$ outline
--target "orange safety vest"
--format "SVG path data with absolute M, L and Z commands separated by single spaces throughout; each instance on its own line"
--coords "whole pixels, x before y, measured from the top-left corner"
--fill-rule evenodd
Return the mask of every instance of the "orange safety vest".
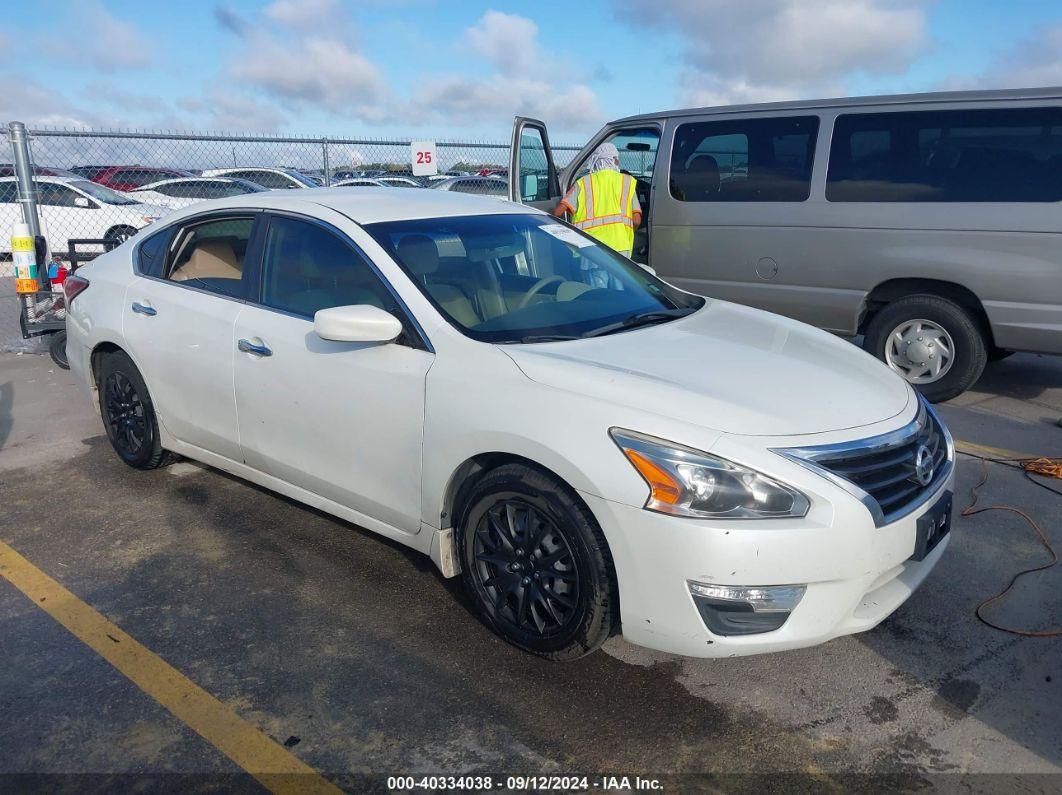
M 633 212 L 636 199 L 635 180 L 632 176 L 610 169 L 603 169 L 589 174 L 579 179 L 565 197 L 565 201 L 574 209 L 571 223 L 622 254 L 630 256 L 633 248 L 634 232 Z

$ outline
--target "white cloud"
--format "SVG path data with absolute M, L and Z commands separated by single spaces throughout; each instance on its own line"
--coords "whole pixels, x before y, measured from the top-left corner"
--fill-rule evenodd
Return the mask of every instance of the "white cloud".
M 540 56 L 537 44 L 538 26 L 532 20 L 518 15 L 488 10 L 476 24 L 465 31 L 464 38 L 476 52 L 484 56 L 502 73 L 508 75 L 527 76 L 535 66 L 541 67 L 546 60 Z
M 429 81 L 413 104 L 426 110 L 429 116 L 436 116 L 455 124 L 495 123 L 515 115 L 526 115 L 544 118 L 554 127 L 583 129 L 597 125 L 602 116 L 596 95 L 586 85 L 575 85 L 560 89 L 553 85 L 534 80 L 513 78 L 503 75 L 495 75 L 486 78 L 474 79 L 452 76 Z
M 233 62 L 232 73 L 236 77 L 291 105 L 315 104 L 334 112 L 352 111 L 360 106 L 377 102 L 383 94 L 383 82 L 379 71 L 371 62 L 340 39 L 311 36 L 303 39 L 282 39 L 266 33 L 254 37 L 240 57 Z
M 114 16 L 98 2 L 85 2 L 78 4 L 71 18 L 71 38 L 77 43 L 65 50 L 66 56 L 83 64 L 106 71 L 147 67 L 151 61 L 151 49 L 144 33 L 131 23 Z
M 265 16 L 272 21 L 280 25 L 302 28 L 309 28 L 335 22 L 339 11 L 335 0 L 276 0 L 264 9 Z
M 998 87 L 1033 87 L 1062 85 L 1062 22 L 1041 28 L 1031 37 L 1019 43 L 992 68 L 982 79 L 982 83 Z
M 208 97 L 183 98 L 178 103 L 183 109 L 196 114 L 204 120 L 199 125 L 210 129 L 228 132 L 251 133 L 264 133 L 273 132 L 280 128 L 287 118 L 281 110 L 270 104 L 253 98 L 220 90 L 212 92 Z
M 632 24 L 661 26 L 675 33 L 684 46 L 686 100 L 700 102 L 708 99 L 712 104 L 741 101 L 761 101 L 842 92 L 845 78 L 853 74 L 893 74 L 903 72 L 922 51 L 926 38 L 925 0 L 763 0 L 745 3 L 728 0 L 661 0 L 654 5 L 652 14 L 646 14 L 644 4 L 630 0 L 620 0 L 620 16 Z

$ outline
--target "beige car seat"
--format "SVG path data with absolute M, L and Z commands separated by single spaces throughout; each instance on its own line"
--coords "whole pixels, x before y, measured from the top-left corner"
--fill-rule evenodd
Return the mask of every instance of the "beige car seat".
M 402 237 L 397 246 L 396 252 L 400 261 L 408 268 L 413 275 L 421 280 L 430 296 L 453 318 L 466 327 L 473 327 L 482 322 L 467 295 L 454 285 L 440 283 L 432 283 L 429 277 L 438 270 L 440 258 L 438 247 L 432 239 L 424 235 L 413 234 Z
M 171 274 L 172 281 L 202 280 L 211 278 L 238 280 L 242 279 L 242 263 L 237 257 L 232 247 L 228 242 L 219 240 L 209 240 L 196 245 L 188 260 Z

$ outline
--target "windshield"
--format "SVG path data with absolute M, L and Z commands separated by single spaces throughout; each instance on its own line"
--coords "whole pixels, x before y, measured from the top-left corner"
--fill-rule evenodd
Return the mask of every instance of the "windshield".
M 319 187 L 320 183 L 316 182 L 310 177 L 294 169 L 285 169 L 284 173 L 293 179 L 297 181 L 306 187 Z
M 126 205 L 137 204 L 140 203 L 111 189 L 94 182 L 79 179 L 70 182 L 69 184 L 86 194 L 104 203 L 114 205 Z
M 413 281 L 451 323 L 471 338 L 494 343 L 533 342 L 581 337 L 621 330 L 641 321 L 633 319 L 651 312 L 651 321 L 660 323 L 703 306 L 704 299 L 677 290 L 588 236 L 544 214 L 499 214 L 386 222 L 366 226 L 367 231 L 396 259 Z

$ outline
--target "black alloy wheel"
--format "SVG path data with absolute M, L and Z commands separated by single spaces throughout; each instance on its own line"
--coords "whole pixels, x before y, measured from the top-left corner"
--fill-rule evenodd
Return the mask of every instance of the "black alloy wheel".
M 574 490 L 547 472 L 513 462 L 484 473 L 459 494 L 455 526 L 466 589 L 485 623 L 505 640 L 526 651 L 556 661 L 577 659 L 598 649 L 619 623 L 618 590 L 610 550 L 596 519 Z
M 125 353 L 116 351 L 103 355 L 97 369 L 97 383 L 100 411 L 108 438 L 115 451 L 126 464 L 139 469 L 152 469 L 168 463 L 172 457 L 161 445 L 158 423 L 152 402 L 145 383 L 134 363 Z
M 577 564 L 566 539 L 559 533 L 552 519 L 516 495 L 498 495 L 499 499 L 482 516 L 476 528 L 473 544 L 475 563 L 474 578 L 481 598 L 491 603 L 494 620 L 519 633 L 539 638 L 548 638 L 566 630 L 578 613 L 579 579 Z

